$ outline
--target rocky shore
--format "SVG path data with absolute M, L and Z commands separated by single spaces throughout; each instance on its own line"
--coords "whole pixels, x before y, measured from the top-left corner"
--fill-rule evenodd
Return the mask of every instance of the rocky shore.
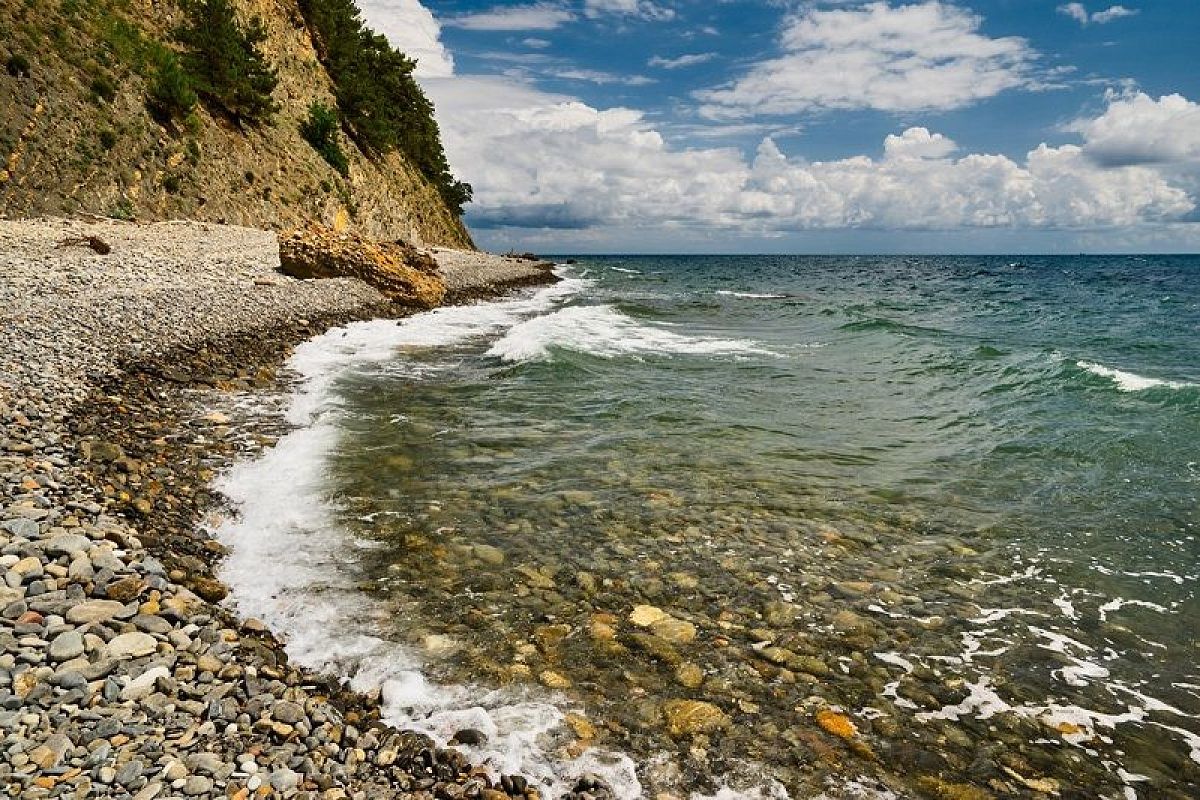
M 238 618 L 220 603 L 227 591 L 212 575 L 224 549 L 197 524 L 220 505 L 206 488 L 216 472 L 246 447 L 270 444 L 269 431 L 248 442 L 233 434 L 224 415 L 204 412 L 205 393 L 254 391 L 279 386 L 278 368 L 293 345 L 338 322 L 405 313 L 362 282 L 344 279 L 302 281 L 279 275 L 275 235 L 254 230 L 184 223 L 149 225 L 45 220 L 0 223 L 0 633 L 0 783 L 20 797 L 220 798 L 279 797 L 329 800 L 402 797 L 478 798 L 535 797 L 538 793 L 517 775 L 494 779 L 474 769 L 458 751 L 438 749 L 420 735 L 393 730 L 379 723 L 376 699 L 352 694 L 330 679 L 290 667 L 282 646 L 259 621 Z M 489 272 L 475 256 L 450 255 L 466 265 L 446 278 L 456 300 L 548 277 L 542 264 L 509 265 L 503 273 Z M 605 789 L 583 778 L 574 795 L 603 797 Z

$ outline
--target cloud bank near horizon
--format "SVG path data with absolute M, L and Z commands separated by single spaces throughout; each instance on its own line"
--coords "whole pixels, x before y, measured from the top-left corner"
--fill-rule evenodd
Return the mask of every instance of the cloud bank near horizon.
M 456 173 L 474 185 L 475 201 L 467 212 L 471 226 L 487 231 L 539 231 L 539 241 L 568 243 L 612 231 L 720 230 L 768 237 L 801 231 L 846 230 L 944 231 L 982 229 L 1101 231 L 1195 227 L 1200 189 L 1200 105 L 1180 95 L 1151 96 L 1137 91 L 1109 92 L 1102 111 L 1063 126 L 1079 143 L 1037 146 L 1020 157 L 964 151 L 950 137 L 915 122 L 897 127 L 875 151 L 822 162 L 784 153 L 770 135 L 751 154 L 734 147 L 685 147 L 672 143 L 642 111 L 625 107 L 598 108 L 571 95 L 543 91 L 526 77 L 459 74 L 441 39 L 440 23 L 416 0 L 366 0 L 367 17 L 390 37 L 383 15 L 427 55 L 418 74 L 436 104 L 449 159 Z M 783 19 L 781 56 L 750 65 L 726 86 L 697 94 L 701 114 L 717 126 L 816 108 L 878 108 L 911 112 L 964 105 L 1011 88 L 1038 88 L 1038 54 L 1020 37 L 987 38 L 978 32 L 980 18 L 948 3 L 934 1 L 894 7 L 884 2 L 819 11 L 809 7 Z M 619 13 L 652 21 L 661 5 L 613 0 L 588 3 L 579 14 Z M 507 8 L 508 12 L 544 14 L 565 6 L 539 3 Z

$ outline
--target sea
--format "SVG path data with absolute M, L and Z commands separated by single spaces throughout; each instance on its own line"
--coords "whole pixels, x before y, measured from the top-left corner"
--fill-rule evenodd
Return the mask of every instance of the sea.
M 236 511 L 213 527 L 233 551 L 222 570 L 238 610 L 280 630 L 294 659 L 380 695 L 387 721 L 457 747 L 492 774 L 522 774 L 548 799 L 595 774 L 620 798 L 1198 798 L 1200 793 L 1200 256 L 914 257 L 560 257 L 556 283 L 491 301 L 339 327 L 300 346 L 290 361 L 295 391 L 283 399 L 290 430 L 271 448 L 236 463 L 217 483 Z

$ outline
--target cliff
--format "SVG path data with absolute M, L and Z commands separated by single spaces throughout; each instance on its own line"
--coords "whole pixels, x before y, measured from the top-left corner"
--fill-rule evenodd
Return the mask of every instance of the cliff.
M 299 132 L 315 101 L 334 109 L 336 87 L 318 51 L 321 37 L 310 28 L 297 0 L 234 0 L 239 19 L 261 18 L 265 35 L 259 48 L 279 78 L 270 95 L 278 109 L 266 124 L 246 124 L 202 102 L 182 119 L 162 119 L 148 110 L 147 95 L 155 75 L 154 54 L 179 50 L 173 33 L 187 20 L 177 0 L 0 0 L 0 171 L 0 216 L 17 217 L 87 213 L 140 220 L 188 219 L 280 230 L 315 221 L 381 240 L 405 239 L 416 244 L 473 248 L 468 232 L 433 182 L 399 149 L 368 155 L 344 127 L 335 134 L 348 163 L 343 177 Z

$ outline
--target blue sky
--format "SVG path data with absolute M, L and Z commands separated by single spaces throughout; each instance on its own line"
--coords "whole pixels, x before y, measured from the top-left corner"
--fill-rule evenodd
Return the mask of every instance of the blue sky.
M 567 252 L 987 252 L 1194 251 L 1200 248 L 1200 56 L 1200 2 L 1175 0 L 1121 4 L 1042 2 L 1038 0 L 785 2 L 781 0 L 540 0 L 531 2 L 360 0 L 368 21 L 419 61 L 418 75 L 437 106 L 452 167 L 477 190 L 467 218 L 481 246 Z

